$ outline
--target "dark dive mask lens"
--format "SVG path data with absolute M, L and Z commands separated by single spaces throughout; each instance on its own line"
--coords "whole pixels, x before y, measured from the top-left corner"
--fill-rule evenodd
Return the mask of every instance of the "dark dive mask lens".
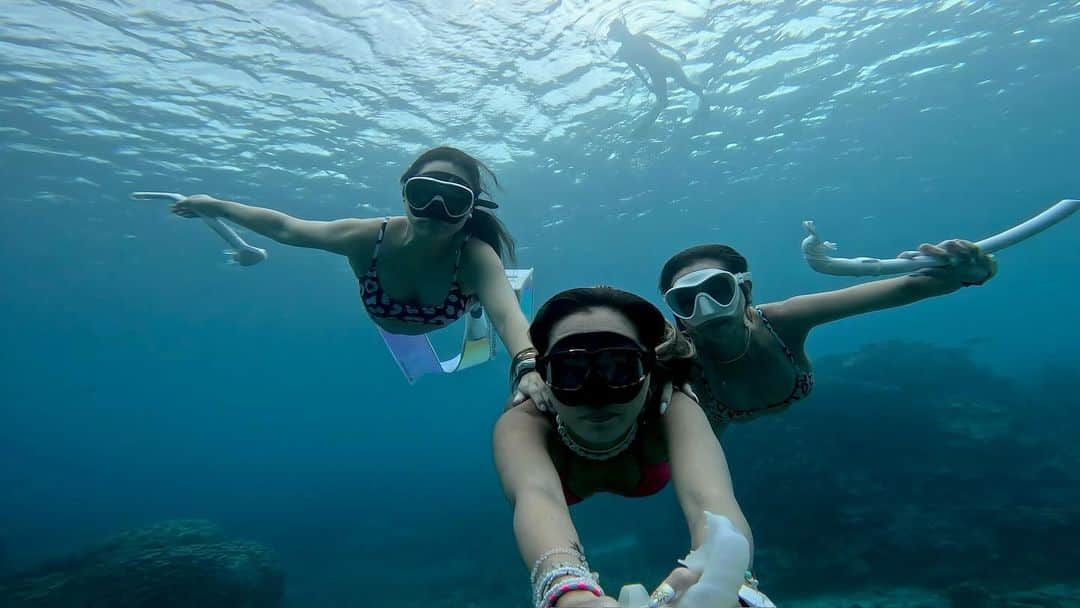
M 602 406 L 629 402 L 638 394 L 653 364 L 653 359 L 650 353 L 628 337 L 608 331 L 575 335 L 560 341 L 544 356 L 538 361 L 538 370 L 557 398 L 565 405 L 572 406 L 589 404 Z
M 426 217 L 454 223 L 467 215 L 472 209 L 475 203 L 475 193 L 466 185 L 459 183 L 459 178 L 450 174 L 436 173 L 430 173 L 409 178 L 403 186 L 404 196 L 413 214 L 419 217 Z

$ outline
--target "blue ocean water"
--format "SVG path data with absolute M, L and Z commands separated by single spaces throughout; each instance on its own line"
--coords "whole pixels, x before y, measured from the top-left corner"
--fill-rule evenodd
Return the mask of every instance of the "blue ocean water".
M 801 220 L 812 218 L 843 255 L 890 256 L 925 241 L 984 237 L 1080 192 L 1080 50 L 1080 1 L 767 1 L 328 0 L 228 2 L 8 1 L 0 13 L 0 115 L 2 333 L 0 404 L 0 571 L 12 572 L 121 530 L 171 518 L 204 517 L 279 551 L 288 576 L 286 606 L 354 606 L 364 596 L 396 606 L 519 606 L 528 598 L 506 507 L 491 464 L 489 433 L 505 398 L 506 355 L 484 367 L 407 386 L 359 305 L 356 282 L 343 259 L 249 238 L 270 251 L 269 261 L 251 269 L 225 265 L 221 242 L 200 224 L 171 217 L 163 203 L 129 200 L 134 189 L 205 193 L 319 219 L 401 213 L 397 177 L 419 151 L 442 143 L 461 147 L 490 164 L 502 183 L 500 215 L 518 239 L 521 265 L 535 267 L 537 302 L 566 287 L 606 283 L 641 293 L 655 302 L 658 269 L 674 251 L 702 242 L 731 243 L 750 259 L 758 302 L 849 285 L 855 281 L 815 274 L 800 260 Z M 808 345 L 816 359 L 898 339 L 959 348 L 996 378 L 1022 384 L 1053 369 L 1075 372 L 1080 365 L 1076 219 L 1000 255 L 1000 275 L 985 287 L 820 328 Z M 670 490 L 649 501 L 600 497 L 574 510 L 597 566 L 633 551 L 643 579 L 659 577 L 686 550 L 683 525 Z M 694 121 L 694 95 L 674 88 L 671 104 L 644 138 L 629 135 L 652 101 L 603 35 L 620 14 L 630 26 L 685 51 L 689 78 L 705 84 L 710 112 Z M 815 444 L 793 446 L 770 421 L 725 437 L 737 488 L 798 502 L 827 499 L 755 483 L 750 462 L 802 463 Z M 787 529 L 761 501 L 746 508 L 763 552 L 811 532 Z M 795 425 L 866 404 L 827 401 L 828 393 L 789 413 Z M 773 594 L 792 605 L 845 584 L 803 580 Z M 1066 478 L 1028 493 L 1078 492 L 1077 461 L 1061 455 Z M 1036 426 L 1026 437 L 1080 430 L 1077 417 L 1064 416 L 1053 429 Z M 954 465 L 972 478 L 993 477 L 977 459 Z M 777 577 L 800 563 L 763 557 Z M 906 565 L 895 563 L 880 588 L 894 588 Z M 1077 406 L 1076 395 L 1054 390 L 1040 396 Z M 896 457 L 881 455 L 881 476 L 897 471 Z M 941 392 L 966 379 L 941 376 Z

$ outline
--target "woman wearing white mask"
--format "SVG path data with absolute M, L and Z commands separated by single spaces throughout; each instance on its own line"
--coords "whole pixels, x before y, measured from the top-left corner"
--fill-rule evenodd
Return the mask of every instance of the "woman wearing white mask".
M 941 258 L 946 265 L 906 276 L 884 279 L 834 291 L 796 296 L 783 301 L 752 306 L 752 282 L 746 259 L 731 247 L 715 244 L 694 246 L 671 257 L 661 271 L 659 288 L 680 329 L 687 334 L 698 351 L 690 382 L 717 435 L 728 424 L 786 410 L 792 403 L 807 396 L 813 388 L 813 375 L 804 342 L 813 327 L 848 317 L 909 304 L 931 297 L 949 294 L 965 286 L 982 285 L 996 273 L 996 260 L 967 241 L 951 240 L 935 245 L 923 244 L 917 252 L 904 252 L 900 257 L 912 257 L 919 254 Z

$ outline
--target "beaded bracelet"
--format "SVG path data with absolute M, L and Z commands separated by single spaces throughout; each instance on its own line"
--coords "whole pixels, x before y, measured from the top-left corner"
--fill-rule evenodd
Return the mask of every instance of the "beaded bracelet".
M 536 359 L 539 353 L 535 348 L 529 347 L 517 353 L 513 358 L 510 368 L 509 379 L 512 390 L 516 390 L 517 385 L 523 375 L 536 369 Z
M 547 551 L 540 556 L 534 563 L 530 576 L 530 584 L 535 585 L 540 568 L 546 560 L 553 556 L 562 554 L 576 556 L 583 566 L 587 566 L 584 556 L 579 549 L 571 547 L 559 547 Z
M 542 579 L 550 581 L 550 573 L 556 570 L 560 570 L 571 569 L 576 574 L 580 573 L 589 574 L 589 565 L 580 561 L 574 562 L 568 562 L 564 561 L 554 563 L 545 571 L 543 579 L 538 576 L 530 581 L 533 587 L 537 587 Z
M 591 578 L 586 578 L 575 578 L 561 583 L 555 587 L 545 595 L 543 604 L 539 608 L 554 608 L 558 600 L 564 595 L 572 591 L 590 591 L 595 597 L 601 597 L 605 594 L 598 584 L 594 583 Z
M 588 570 L 579 566 L 568 565 L 554 568 L 545 573 L 544 577 L 533 587 L 533 601 L 534 605 L 538 606 L 554 584 L 558 579 L 566 576 L 570 576 L 574 579 L 591 578 Z
M 527 358 L 520 361 L 515 368 L 511 385 L 511 390 L 517 390 L 517 387 L 523 376 L 530 372 L 535 371 L 537 366 L 535 358 Z

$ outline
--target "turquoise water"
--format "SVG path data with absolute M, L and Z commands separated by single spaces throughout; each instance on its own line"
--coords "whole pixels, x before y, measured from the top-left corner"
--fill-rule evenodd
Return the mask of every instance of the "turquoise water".
M 812 273 L 800 259 L 801 220 L 813 219 L 844 255 L 890 256 L 925 241 L 984 237 L 1067 197 L 1079 198 L 1080 2 L 770 2 L 469 0 L 158 3 L 9 1 L 0 14 L 0 115 L 2 332 L 0 410 L 0 569 L 10 572 L 129 527 L 175 517 L 205 517 L 278 550 L 288 573 L 286 606 L 353 606 L 361 594 L 397 606 L 524 606 L 529 592 L 490 457 L 490 430 L 504 400 L 506 359 L 460 374 L 406 385 L 358 304 L 356 283 L 343 259 L 249 238 L 271 255 L 257 268 L 227 266 L 218 239 L 198 223 L 173 218 L 162 203 L 129 200 L 132 190 L 167 190 L 263 204 L 311 219 L 400 213 L 397 178 L 418 151 L 445 142 L 490 163 L 503 185 L 500 213 L 519 241 L 521 265 L 536 267 L 537 302 L 564 288 L 602 282 L 638 292 L 655 301 L 658 268 L 674 251 L 699 242 L 728 242 L 749 257 L 759 302 L 854 283 Z M 814 358 L 843 357 L 890 340 L 926 342 L 984 371 L 890 361 L 904 367 L 868 380 L 838 363 L 822 372 L 816 397 L 784 417 L 730 431 L 724 438 L 740 497 L 759 536 L 761 578 L 775 598 L 794 606 L 824 592 L 947 586 L 884 547 L 868 551 L 859 577 L 803 576 L 813 539 L 841 534 L 818 519 L 788 519 L 798 504 L 838 505 L 837 491 L 910 475 L 904 454 L 857 450 L 819 459 L 833 437 L 906 437 L 897 444 L 958 479 L 981 480 L 979 502 L 1009 510 L 1036 499 L 1075 534 L 1079 457 L 1068 448 L 1080 428 L 1072 379 L 1080 365 L 1080 326 L 1075 305 L 1080 250 L 1075 220 L 1001 255 L 999 276 L 984 288 L 820 328 L 808 344 Z M 657 579 L 688 548 L 673 494 L 644 501 L 601 497 L 574 510 L 595 566 L 617 581 Z M 680 88 L 645 138 L 629 135 L 652 101 L 603 36 L 620 13 L 630 25 L 686 52 L 689 78 L 705 84 L 710 112 L 695 122 L 695 97 Z M 948 406 L 1006 395 L 980 388 L 942 405 L 869 414 L 857 382 L 905 385 L 920 376 L 920 395 L 942 395 L 1000 381 L 1013 387 L 995 412 L 1010 424 L 1043 420 L 1020 433 L 966 434 L 972 442 L 926 456 L 925 436 L 949 427 Z M 842 498 L 870 527 L 907 522 L 914 538 L 933 538 L 931 487 L 921 499 L 898 488 Z M 987 546 L 960 534 L 971 562 L 1014 554 L 1008 573 L 987 562 L 976 584 L 1069 583 L 1066 573 L 1047 573 L 1003 535 Z M 972 457 L 1015 447 L 993 445 L 993 437 L 1039 446 L 1030 466 L 999 476 L 1012 461 Z M 841 483 L 796 484 L 808 467 Z M 1062 475 L 1035 479 L 1023 475 L 1052 460 Z M 853 452 L 867 477 L 844 476 Z M 1020 408 L 1060 407 L 1016 416 Z M 975 517 L 971 530 L 995 525 Z

